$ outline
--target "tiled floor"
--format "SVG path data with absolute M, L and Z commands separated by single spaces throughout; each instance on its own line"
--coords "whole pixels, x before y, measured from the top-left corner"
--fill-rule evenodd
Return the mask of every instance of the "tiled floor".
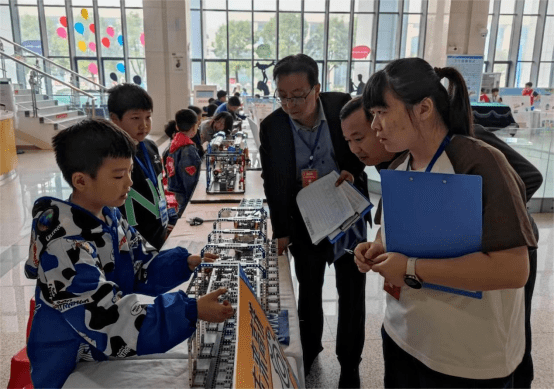
M 0 187 L 0 388 L 6 388 L 9 378 L 10 360 L 24 345 L 29 300 L 33 293 L 33 282 L 26 279 L 23 274 L 23 264 L 27 256 L 31 218 L 30 213 L 34 200 L 41 196 L 54 196 L 66 199 L 70 192 L 69 186 L 62 180 L 55 163 L 53 153 L 48 151 L 29 151 L 19 157 L 18 177 Z M 535 388 L 554 388 L 554 285 L 553 270 L 554 248 L 554 214 L 536 214 L 535 219 L 540 229 L 540 239 L 537 282 L 533 304 L 533 355 L 535 363 Z M 363 360 L 361 364 L 362 386 L 366 388 L 383 388 L 383 371 L 380 328 L 384 314 L 385 305 L 380 276 L 370 273 L 367 280 L 366 299 L 366 334 Z M 306 382 L 307 387 L 332 388 L 337 387 L 340 370 L 335 354 L 337 299 L 334 283 L 334 268 L 328 268 L 324 293 L 324 305 L 326 324 L 323 343 L 325 348 L 316 361 L 311 373 Z M 371 199 L 376 204 L 378 196 Z M 372 230 L 370 238 L 376 233 Z

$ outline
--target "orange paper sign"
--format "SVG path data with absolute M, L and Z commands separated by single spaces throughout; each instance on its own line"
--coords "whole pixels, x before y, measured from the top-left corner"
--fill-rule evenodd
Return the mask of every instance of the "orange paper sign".
M 262 388 L 298 388 L 298 383 L 290 365 L 264 312 L 252 291 L 246 275 L 241 268 L 239 282 L 239 302 L 237 315 L 238 323 L 238 330 L 235 366 L 234 388 L 245 388 L 249 389 Z

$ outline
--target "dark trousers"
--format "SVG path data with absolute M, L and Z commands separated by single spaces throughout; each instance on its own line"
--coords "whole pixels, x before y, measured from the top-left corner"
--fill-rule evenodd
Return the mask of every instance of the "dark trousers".
M 189 200 L 186 195 L 187 194 L 182 193 L 174 192 L 175 197 L 179 207 L 177 214 L 177 218 L 181 218 L 188 204 Z
M 391 339 L 383 328 L 381 329 L 383 340 L 383 351 L 385 367 L 385 371 L 384 384 L 385 388 L 462 388 L 470 389 L 481 388 L 513 388 L 513 374 L 503 378 L 499 378 L 480 380 L 457 377 L 444 374 L 432 370 L 403 350 Z
M 303 245 L 293 241 L 290 249 L 295 260 L 295 269 L 299 284 L 298 312 L 300 321 L 300 333 L 305 367 L 308 371 L 317 354 L 322 350 L 322 338 L 324 322 L 324 316 L 322 306 L 322 290 L 324 279 L 325 267 L 330 259 L 332 262 L 333 253 L 331 245 L 325 243 L 318 246 L 312 245 Z M 358 271 L 352 255 L 345 255 L 334 262 L 336 277 L 336 286 L 338 294 L 338 322 L 336 346 L 336 353 L 341 364 L 355 365 L 359 363 L 363 349 L 365 334 L 365 288 L 366 276 Z

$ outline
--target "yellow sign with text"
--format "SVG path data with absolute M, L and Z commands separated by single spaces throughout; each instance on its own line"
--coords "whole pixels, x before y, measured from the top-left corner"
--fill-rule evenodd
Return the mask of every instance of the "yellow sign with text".
M 298 383 L 293 371 L 263 310 L 257 300 L 248 281 L 247 277 L 241 267 L 239 281 L 239 301 L 237 315 L 238 322 L 237 326 L 238 330 L 235 364 L 234 388 L 257 389 L 279 388 L 286 389 L 298 388 Z

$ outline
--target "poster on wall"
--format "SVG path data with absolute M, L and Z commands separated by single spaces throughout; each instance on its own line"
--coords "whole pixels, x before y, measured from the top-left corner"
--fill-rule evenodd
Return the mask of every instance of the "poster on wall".
M 184 54 L 182 53 L 172 53 L 172 63 L 171 61 L 172 67 L 172 71 L 176 73 L 181 73 L 185 71 L 185 67 Z
M 484 60 L 483 56 L 461 55 L 448 55 L 447 58 L 446 66 L 456 68 L 463 76 L 467 86 L 470 101 L 479 101 L 480 92 L 483 70 L 483 66 Z
M 239 267 L 239 301 L 237 313 L 238 329 L 233 388 L 243 388 L 247 389 L 262 388 L 268 389 L 273 388 L 298 388 L 298 382 L 291 367 L 265 314 L 255 295 L 243 269 Z

